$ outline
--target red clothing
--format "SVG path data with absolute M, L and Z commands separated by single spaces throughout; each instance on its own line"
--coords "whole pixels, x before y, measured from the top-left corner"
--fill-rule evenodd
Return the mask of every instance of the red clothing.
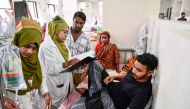
M 122 68 L 123 71 L 128 72 L 133 66 L 135 62 L 137 57 L 135 56 L 131 57 L 130 59 L 128 59 L 126 63 Z
M 109 43 L 105 45 L 100 47 L 99 49 L 96 53 L 97 60 L 101 63 L 99 64 L 103 64 L 101 65 L 106 69 L 119 70 L 119 63 L 120 55 L 118 50 L 115 44 L 113 44 Z
M 98 39 L 97 45 L 95 47 L 95 52 L 97 53 L 100 48 L 102 43 L 101 42 L 101 35 L 106 34 L 110 40 L 110 33 L 107 31 L 105 31 L 99 34 L 97 39 Z
M 95 52 L 97 53 L 101 46 L 100 42 L 99 44 L 97 44 L 95 48 Z
M 44 41 L 46 30 L 46 26 L 43 26 L 42 29 L 42 43 Z

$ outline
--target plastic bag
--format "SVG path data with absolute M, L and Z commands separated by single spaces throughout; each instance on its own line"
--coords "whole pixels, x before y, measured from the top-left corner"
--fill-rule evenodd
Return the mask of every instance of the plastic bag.
M 24 80 L 22 68 L 20 55 L 19 50 L 19 48 L 14 45 L 10 44 L 3 44 L 5 45 L 0 45 L 0 62 L 3 78 L 5 84 L 5 88 L 7 89 L 14 90 L 22 89 L 26 89 L 27 87 Z

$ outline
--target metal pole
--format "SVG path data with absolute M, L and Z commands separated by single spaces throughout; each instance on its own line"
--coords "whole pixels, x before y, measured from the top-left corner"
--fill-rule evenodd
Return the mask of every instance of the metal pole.
M 3 95 L 2 89 L 0 89 L 0 97 L 2 109 L 6 109 L 5 104 L 5 103 Z
M 2 77 L 2 71 L 0 67 L 0 79 L 1 77 L 0 82 L 0 100 L 2 108 L 2 109 L 6 109 L 5 105 L 5 101 L 3 95 L 3 89 L 2 91 L 3 86 L 2 88 L 2 83 L 1 83 L 3 78 Z M 4 38 L 1 38 L 0 36 L 0 46 L 1 48 Z
M 3 96 L 2 83 L 1 84 L 2 80 L 1 79 L 0 81 L 0 98 L 2 109 L 6 109 L 5 104 L 4 97 Z M 2 79 L 2 72 L 0 68 L 0 78 Z

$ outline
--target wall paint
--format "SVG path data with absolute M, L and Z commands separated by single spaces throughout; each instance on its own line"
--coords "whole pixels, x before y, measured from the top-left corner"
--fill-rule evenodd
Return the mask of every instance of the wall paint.
M 190 0 L 184 0 L 181 11 L 185 11 L 187 16 L 190 16 Z
M 153 93 L 154 97 L 152 109 L 190 109 L 189 101 L 190 95 L 190 85 L 188 85 L 190 76 L 189 71 L 190 73 L 189 64 L 190 66 L 190 61 L 189 57 L 190 53 L 188 50 L 190 45 L 190 25 L 186 23 L 185 23 L 170 21 L 158 20 L 160 21 L 153 21 L 152 20 L 150 29 L 151 28 L 148 39 L 149 40 L 148 47 L 148 52 L 155 54 L 158 57 L 159 61 L 158 70 L 153 74 L 156 74 L 153 84 Z
M 62 6 L 63 17 L 71 27 L 72 23 L 73 25 L 73 16 L 75 12 L 76 12 L 78 7 L 77 4 L 77 0 L 63 0 L 63 8 Z
M 141 25 L 151 18 L 158 18 L 160 5 L 160 0 L 103 0 L 103 22 L 104 30 L 106 30 L 110 31 L 111 35 L 111 41 L 115 43 L 119 46 L 119 43 L 125 43 L 127 44 L 127 48 L 131 48 L 133 46 L 137 39 L 138 31 Z

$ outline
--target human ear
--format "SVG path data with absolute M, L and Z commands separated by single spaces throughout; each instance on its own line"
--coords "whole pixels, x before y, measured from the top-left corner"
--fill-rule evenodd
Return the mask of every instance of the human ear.
M 147 76 L 149 76 L 149 77 L 153 75 L 154 70 L 150 70 L 152 71 L 148 71 Z

